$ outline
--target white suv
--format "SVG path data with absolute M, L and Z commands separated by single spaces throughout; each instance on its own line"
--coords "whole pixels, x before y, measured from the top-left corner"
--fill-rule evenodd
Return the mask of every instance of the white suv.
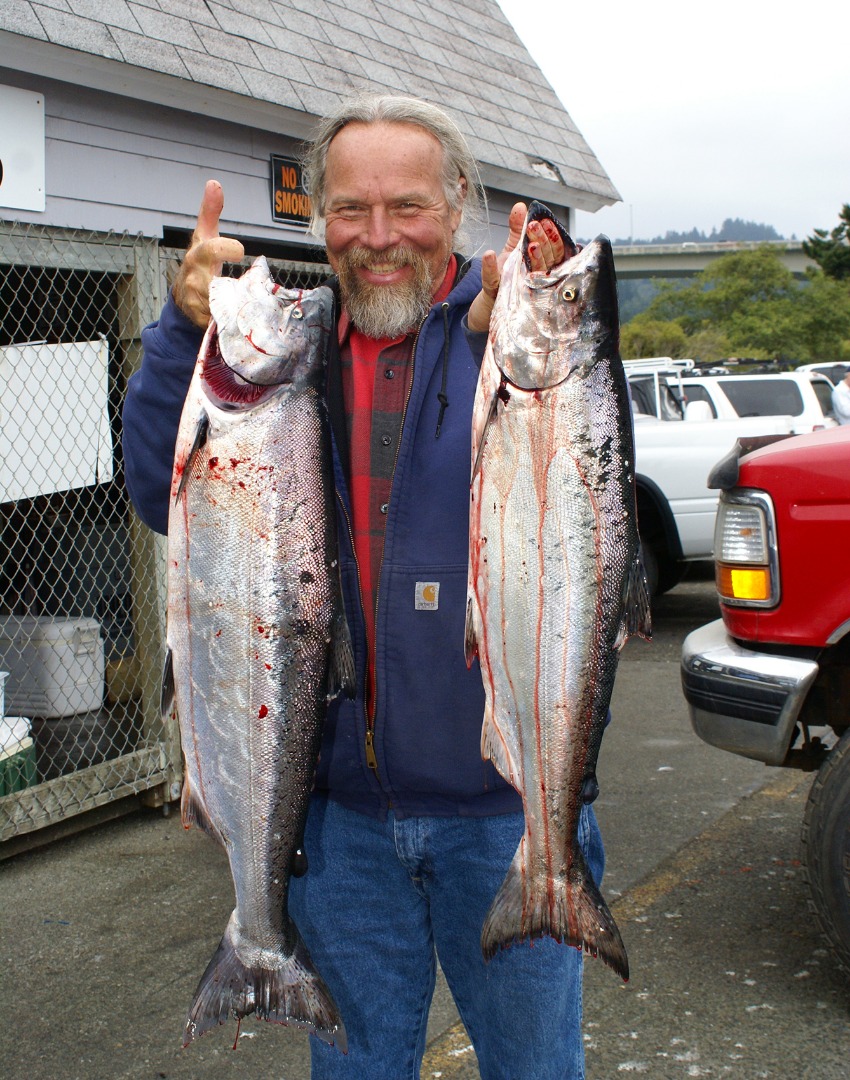
M 824 375 L 835 385 L 842 381 L 850 371 L 850 362 L 842 362 L 839 361 L 831 363 L 817 363 L 801 365 L 796 369 L 799 372 L 813 372 Z
M 825 376 L 814 373 L 798 371 L 772 374 L 739 374 L 724 376 L 702 376 L 682 375 L 681 386 L 686 402 L 686 409 L 695 402 L 706 402 L 714 418 L 724 419 L 753 416 L 791 416 L 794 435 L 836 426 L 831 403 L 832 383 Z

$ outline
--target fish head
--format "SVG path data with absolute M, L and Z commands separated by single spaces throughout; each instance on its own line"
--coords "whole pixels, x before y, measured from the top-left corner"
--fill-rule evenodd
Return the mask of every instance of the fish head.
M 508 381 L 523 389 L 537 390 L 558 385 L 570 375 L 592 366 L 597 360 L 616 355 L 619 344 L 619 328 L 616 280 L 611 242 L 602 235 L 582 248 L 575 244 L 551 212 L 539 202 L 532 202 L 519 243 L 505 263 L 494 315 L 500 365 Z M 554 221 L 564 243 L 565 259 L 547 272 L 531 270 L 527 233 L 529 222 L 546 217 Z
M 259 256 L 244 274 L 237 278 L 215 277 L 210 284 L 209 299 L 212 321 L 208 335 L 207 353 L 215 351 L 227 368 L 242 380 L 255 386 L 277 386 L 287 383 L 301 383 L 314 379 L 324 363 L 325 346 L 333 327 L 333 294 L 326 286 L 308 290 L 285 289 L 274 281 L 265 257 Z

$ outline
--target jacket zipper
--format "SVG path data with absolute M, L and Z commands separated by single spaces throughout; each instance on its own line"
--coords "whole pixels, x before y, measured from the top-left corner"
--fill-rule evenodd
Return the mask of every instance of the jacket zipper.
M 371 716 L 367 713 L 366 722 L 365 753 L 368 766 L 378 775 L 378 764 L 374 745 L 375 723 L 377 708 L 377 647 L 378 613 L 380 594 L 380 581 L 384 559 L 384 549 L 379 567 L 378 582 L 376 589 L 374 618 L 375 680 Z M 415 334 L 411 358 L 411 371 L 409 384 L 400 422 L 399 435 L 392 472 L 393 483 L 400 453 L 400 447 L 402 434 L 414 383 L 416 351 L 421 330 L 425 320 L 423 320 Z M 371 666 L 371 654 L 367 663 L 367 679 L 368 670 Z M 390 494 L 390 503 L 392 503 L 393 493 L 391 487 Z

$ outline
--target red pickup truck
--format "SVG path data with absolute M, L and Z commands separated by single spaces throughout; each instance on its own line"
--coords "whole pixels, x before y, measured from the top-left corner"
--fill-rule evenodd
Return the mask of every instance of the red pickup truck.
M 715 536 L 716 579 L 722 618 L 691 633 L 682 644 L 682 683 L 696 734 L 712 745 L 774 765 L 817 771 L 805 812 L 802 836 L 804 865 L 816 916 L 841 965 L 850 973 L 850 426 L 774 441 L 757 449 L 740 446 L 714 468 L 708 486 L 721 489 Z

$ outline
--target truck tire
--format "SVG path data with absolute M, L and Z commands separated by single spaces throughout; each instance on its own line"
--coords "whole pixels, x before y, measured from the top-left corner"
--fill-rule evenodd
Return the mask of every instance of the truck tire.
M 650 597 L 660 595 L 668 591 L 680 582 L 684 571 L 684 564 L 671 559 L 665 552 L 661 554 L 648 542 L 642 542 L 642 554 Z
M 845 972 L 850 976 L 850 731 L 844 734 L 820 768 L 811 789 L 805 812 L 802 834 L 803 866 L 810 894 L 810 904 L 819 926 Z

